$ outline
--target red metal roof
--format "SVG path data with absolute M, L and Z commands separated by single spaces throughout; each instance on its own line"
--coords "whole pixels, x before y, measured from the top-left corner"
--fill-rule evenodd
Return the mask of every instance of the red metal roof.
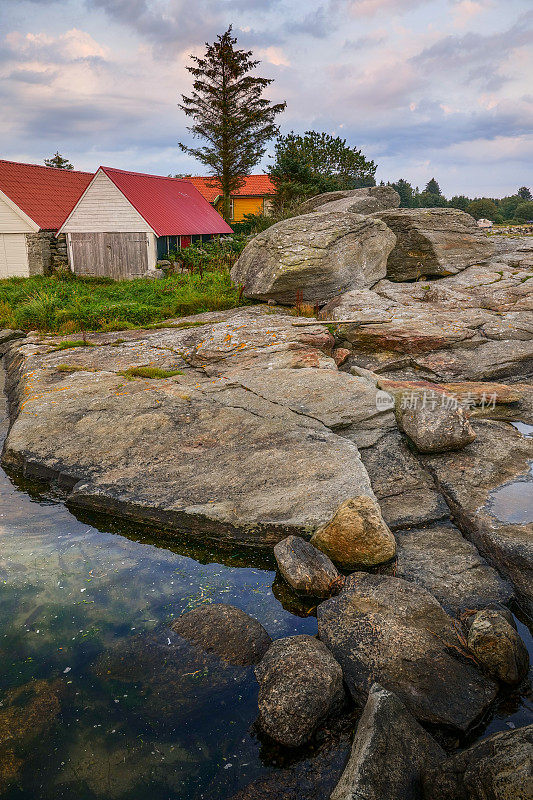
M 59 169 L 31 164 L 0 160 L 0 190 L 42 229 L 57 230 L 71 210 L 93 177 L 93 173 Z
M 218 212 L 209 204 L 198 190 L 188 180 L 149 175 L 104 167 L 100 167 L 140 214 L 154 231 L 157 236 L 205 234 L 224 234 L 234 232 Z
M 275 194 L 275 187 L 268 175 L 253 175 L 245 177 L 243 186 L 233 193 L 232 197 L 266 196 Z M 216 184 L 216 178 L 202 177 L 190 177 L 188 179 L 201 193 L 210 203 L 214 202 L 221 193 L 220 186 Z

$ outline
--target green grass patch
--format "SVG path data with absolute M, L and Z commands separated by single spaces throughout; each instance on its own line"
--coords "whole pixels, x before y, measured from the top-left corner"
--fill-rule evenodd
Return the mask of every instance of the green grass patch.
M 65 373 L 72 373 L 80 371 L 94 371 L 90 369 L 90 368 L 78 365 L 60 364 L 55 368 L 60 372 Z
M 163 379 L 183 374 L 183 372 L 179 370 L 164 370 L 159 368 L 146 366 L 140 366 L 136 367 L 130 367 L 126 370 L 117 373 L 128 378 L 132 378 Z
M 94 346 L 93 343 L 82 340 L 66 340 L 59 343 L 54 349 L 57 350 L 64 350 L 73 348 Z
M 159 323 L 166 319 L 228 309 L 247 304 L 247 300 L 239 299 L 239 288 L 232 284 L 228 270 L 213 270 L 190 274 L 178 274 L 154 281 L 140 279 L 114 282 L 107 279 L 90 279 L 36 276 L 28 278 L 12 278 L 0 280 L 0 328 L 14 328 L 26 331 L 33 330 L 49 333 L 70 334 L 86 331 L 108 331 L 143 327 Z

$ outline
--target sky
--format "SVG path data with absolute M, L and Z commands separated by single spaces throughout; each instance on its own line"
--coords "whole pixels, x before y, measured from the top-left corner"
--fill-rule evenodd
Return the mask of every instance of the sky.
M 38 163 L 58 150 L 79 169 L 94 171 L 100 164 L 156 174 L 206 174 L 203 166 L 179 150 L 177 142 L 191 143 L 187 119 L 179 108 L 180 94 L 189 92 L 192 79 L 186 69 L 191 54 L 198 54 L 232 23 L 240 47 L 252 50 L 261 63 L 257 74 L 274 79 L 267 94 L 274 101 L 287 100 L 287 109 L 278 119 L 282 132 L 315 130 L 341 136 L 378 164 L 377 180 L 394 181 L 402 177 L 423 188 L 434 175 L 446 195 L 499 196 L 515 193 L 520 185 L 533 185 L 533 2 L 527 0 L 242 0 L 0 0 L 0 158 Z M 271 145 L 255 172 L 265 171 L 272 149 Z

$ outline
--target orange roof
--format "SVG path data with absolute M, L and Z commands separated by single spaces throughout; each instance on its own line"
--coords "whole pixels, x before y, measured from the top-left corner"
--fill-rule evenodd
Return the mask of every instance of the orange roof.
M 71 210 L 93 177 L 93 173 L 61 169 L 31 164 L 0 160 L 0 190 L 42 229 L 57 230 Z
M 234 197 L 265 196 L 275 194 L 275 187 L 268 175 L 253 175 L 245 177 L 243 186 L 231 195 Z M 210 203 L 214 202 L 221 193 L 220 187 L 217 183 L 217 179 L 213 177 L 189 177 L 188 179 L 201 193 Z

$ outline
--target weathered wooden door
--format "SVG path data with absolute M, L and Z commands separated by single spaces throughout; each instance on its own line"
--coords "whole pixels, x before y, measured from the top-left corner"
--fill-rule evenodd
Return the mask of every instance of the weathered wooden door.
M 117 280 L 138 277 L 145 273 L 148 268 L 148 253 L 147 234 L 135 232 L 121 233 L 99 233 L 69 233 L 70 241 L 69 254 L 73 273 L 80 275 L 107 276 Z

